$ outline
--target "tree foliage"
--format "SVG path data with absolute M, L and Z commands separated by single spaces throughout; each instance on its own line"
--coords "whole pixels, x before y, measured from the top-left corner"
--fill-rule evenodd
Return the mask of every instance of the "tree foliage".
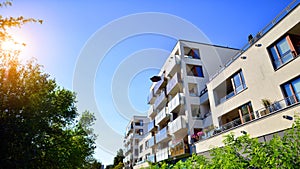
M 50 79 L 49 75 L 43 72 L 42 67 L 33 60 L 29 60 L 26 64 L 22 64 L 18 58 L 19 51 L 8 51 L 3 49 L 2 44 L 9 39 L 13 41 L 12 36 L 8 34 L 7 29 L 14 27 L 19 27 L 28 22 L 43 22 L 32 18 L 16 17 L 4 17 L 0 14 L 0 40 L 1 44 L 0 53 L 0 153 L 0 168 L 86 168 L 97 162 L 93 158 L 95 136 L 90 128 L 95 119 L 92 113 L 87 112 L 83 113 L 82 118 L 77 121 L 79 115 L 75 106 L 76 98 L 74 93 L 58 86 L 54 80 Z M 12 2 L 3 2 L 0 7 L 10 6 Z
M 125 157 L 122 149 L 120 149 L 117 151 L 117 155 L 114 157 L 113 168 L 115 169 L 122 168 L 124 166 L 123 161 L 123 160 Z
M 211 158 L 209 159 L 203 156 L 194 154 L 185 161 L 179 161 L 175 164 L 168 164 L 164 162 L 153 164 L 148 168 L 152 169 L 156 169 L 161 168 L 168 169 L 172 168 L 177 169 L 185 168 L 186 169 L 209 169 L 232 168 L 240 169 L 241 168 L 257 169 L 274 168 L 299 168 L 300 164 L 300 120 L 297 116 L 295 122 L 292 128 L 286 131 L 283 137 L 280 137 L 276 135 L 268 142 L 259 142 L 257 138 L 250 138 L 250 136 L 246 134 L 235 138 L 233 134 L 226 135 L 224 141 L 224 146 L 210 150 L 210 154 Z

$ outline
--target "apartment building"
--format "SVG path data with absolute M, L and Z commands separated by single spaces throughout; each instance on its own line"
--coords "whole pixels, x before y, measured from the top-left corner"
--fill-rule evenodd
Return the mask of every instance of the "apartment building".
M 139 144 L 140 142 L 148 132 L 147 131 L 147 125 L 149 122 L 149 118 L 148 120 L 147 116 L 133 116 L 133 118 L 132 118 L 127 126 L 125 135 L 124 140 L 124 153 L 125 157 L 123 161 L 124 164 L 126 168 L 130 168 L 137 163 L 139 155 Z
M 210 149 L 212 145 L 215 146 L 222 146 L 222 139 L 223 135 L 232 132 L 237 136 L 243 133 L 248 133 L 253 137 L 258 137 L 262 142 L 270 139 L 273 134 L 278 133 L 282 135 L 284 130 L 292 126 L 294 114 L 300 111 L 299 101 L 300 97 L 300 62 L 299 58 L 300 50 L 300 10 L 299 1 L 294 1 L 285 9 L 268 25 L 254 37 L 250 36 L 248 44 L 242 49 L 240 54 L 233 56 L 218 73 L 211 77 L 207 85 L 208 96 L 212 113 L 212 118 L 215 128 L 210 131 L 214 131 L 214 136 L 202 140 L 196 143 L 196 153 L 203 153 Z
M 140 148 L 140 161 L 134 168 L 146 167 L 145 160 L 158 162 L 168 159 L 178 159 L 188 157 L 191 153 L 206 154 L 212 147 L 223 146 L 223 136 L 232 132 L 237 136 L 247 133 L 252 137 L 257 137 L 261 141 L 267 141 L 275 134 L 283 135 L 283 131 L 292 126 L 295 113 L 300 111 L 300 62 L 299 58 L 300 50 L 300 8 L 299 1 L 294 1 L 265 27 L 254 36 L 250 34 L 247 44 L 240 50 L 220 46 L 179 40 L 170 54 L 158 75 L 151 78 L 153 82 L 148 98 L 149 108 L 148 113 L 149 123 L 147 127 L 148 133 L 140 144 L 148 145 Z

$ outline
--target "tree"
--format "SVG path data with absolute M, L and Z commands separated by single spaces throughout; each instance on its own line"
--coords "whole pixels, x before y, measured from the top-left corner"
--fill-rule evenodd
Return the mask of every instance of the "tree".
M 12 36 L 7 33 L 7 29 L 14 27 L 19 27 L 28 22 L 43 22 L 32 18 L 27 19 L 23 17 L 6 17 L 0 16 L 0 40 L 1 44 L 0 55 L 0 153 L 0 168 L 85 168 L 96 161 L 92 158 L 95 146 L 94 144 L 95 136 L 90 128 L 95 119 L 92 113 L 87 112 L 83 113 L 82 118 L 77 121 L 79 115 L 75 106 L 76 98 L 74 93 L 58 86 L 55 81 L 47 74 L 43 72 L 41 65 L 37 64 L 35 60 L 29 60 L 26 64 L 22 64 L 18 58 L 19 51 L 13 50 L 6 50 L 1 47 L 7 41 L 13 41 Z M 1 3 L 0 7 L 12 5 L 10 2 Z
M 120 148 L 117 152 L 117 154 L 114 158 L 113 168 L 116 168 L 117 166 L 117 168 L 121 166 L 124 166 L 123 161 L 123 160 L 125 157 L 123 153 L 123 150 L 121 149 Z

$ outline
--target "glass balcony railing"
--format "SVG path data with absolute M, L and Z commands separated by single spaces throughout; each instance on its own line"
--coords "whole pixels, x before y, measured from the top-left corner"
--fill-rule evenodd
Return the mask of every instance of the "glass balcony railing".
M 183 129 L 186 129 L 187 127 L 187 125 L 185 119 L 181 116 L 178 117 L 173 121 L 170 123 L 169 124 L 169 130 L 170 134 L 173 134 Z
M 157 162 L 155 160 L 155 154 L 147 156 L 147 161 L 149 161 L 153 163 Z
M 148 127 L 148 132 L 152 131 L 155 127 L 155 120 L 151 120 L 153 121 L 149 122 Z
M 148 141 L 148 145 L 150 148 L 155 145 L 155 136 L 151 137 Z
M 178 93 L 173 99 L 169 101 L 168 106 L 168 110 L 170 114 L 173 110 L 174 110 L 179 106 L 184 104 L 184 95 L 182 93 Z
M 164 100 L 165 101 L 167 99 L 164 91 L 161 92 L 161 93 L 157 98 L 154 103 L 154 109 L 156 109 L 160 106 L 161 102 L 162 104 Z
M 158 124 L 162 121 L 168 118 L 169 118 L 169 116 L 166 111 L 166 108 L 164 108 L 156 115 L 155 120 L 156 124 Z
M 285 109 L 292 106 L 296 104 L 299 104 L 300 97 L 300 93 L 296 93 L 295 95 L 291 95 L 290 97 L 287 97 L 279 101 L 273 103 L 269 106 L 262 108 L 256 111 L 256 116 L 260 118 L 261 117 L 266 115 L 275 113 L 283 109 Z
M 161 130 L 155 135 L 156 143 L 158 143 L 168 138 L 168 133 L 167 126 L 165 127 Z
M 180 85 L 181 81 L 181 77 L 179 73 L 176 73 L 173 77 L 168 83 L 166 87 L 167 94 L 169 94 L 173 92 L 173 91 L 176 92 L 175 89 L 175 87 Z

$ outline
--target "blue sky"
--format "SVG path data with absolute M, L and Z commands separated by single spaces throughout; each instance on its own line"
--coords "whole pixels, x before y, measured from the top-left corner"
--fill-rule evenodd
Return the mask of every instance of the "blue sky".
M 25 60 L 32 57 L 37 58 L 38 62 L 44 66 L 44 70 L 57 80 L 58 84 L 70 90 L 74 90 L 74 73 L 77 69 L 78 61 L 85 61 L 79 59 L 90 39 L 96 34 L 111 23 L 116 22 L 127 16 L 149 12 L 153 12 L 175 16 L 198 28 L 214 44 L 238 48 L 242 47 L 246 42 L 249 34 L 255 34 L 267 24 L 282 10 L 289 4 L 290 0 L 279 0 L 275 1 L 267 0 L 251 0 L 246 1 L 230 0 L 223 1 L 219 0 L 208 1 L 190 0 L 183 1 L 175 0 L 167 0 L 163 1 L 155 0 L 150 1 L 138 0 L 119 1 L 115 0 L 108 1 L 84 0 L 73 1 L 69 0 L 25 1 L 15 0 L 12 7 L 1 9 L 2 15 L 22 16 L 44 19 L 44 24 L 29 24 L 20 29 L 14 30 L 15 38 L 28 43 L 21 56 Z M 122 148 L 122 140 L 128 120 L 133 112 L 123 113 L 129 106 L 144 115 L 148 108 L 146 98 L 151 84 L 149 78 L 158 73 L 158 68 L 163 64 L 168 52 L 172 50 L 177 40 L 176 37 L 172 37 L 161 34 L 145 33 L 137 35 L 133 35 L 119 41 L 108 51 L 102 61 L 98 63 L 93 82 L 93 92 L 97 110 L 90 108 L 88 103 L 79 106 L 79 111 L 88 110 L 96 111 L 97 118 L 104 120 L 96 122 L 95 131 L 99 136 L 98 146 L 95 156 L 106 165 L 113 162 L 113 152 L 116 147 Z M 128 26 L 115 28 L 107 35 L 112 37 L 128 30 L 131 26 L 142 27 L 147 20 L 139 20 L 139 22 L 128 22 Z M 114 132 L 114 140 L 108 140 L 110 134 L 100 125 L 104 121 Z M 164 21 L 157 25 L 153 25 L 153 30 L 157 27 L 165 27 L 171 30 Z M 108 39 L 101 39 L 99 44 L 93 44 L 97 47 L 104 45 Z M 187 25 L 179 24 L 173 28 L 184 30 Z M 103 142 L 114 144 L 113 148 L 106 148 Z M 200 39 L 192 34 L 185 36 L 193 38 L 188 40 L 195 40 Z M 77 101 L 84 103 L 86 99 L 79 97 Z M 126 92 L 116 93 L 113 89 L 119 89 Z M 123 78 L 124 84 L 113 77 Z M 144 57 L 142 63 L 138 61 L 138 56 Z M 129 74 L 134 68 L 139 69 L 133 74 Z M 85 90 L 76 91 L 80 96 Z M 128 99 L 123 102 L 118 97 Z M 122 68 L 128 66 L 128 71 Z M 151 66 L 147 65 L 151 60 Z

